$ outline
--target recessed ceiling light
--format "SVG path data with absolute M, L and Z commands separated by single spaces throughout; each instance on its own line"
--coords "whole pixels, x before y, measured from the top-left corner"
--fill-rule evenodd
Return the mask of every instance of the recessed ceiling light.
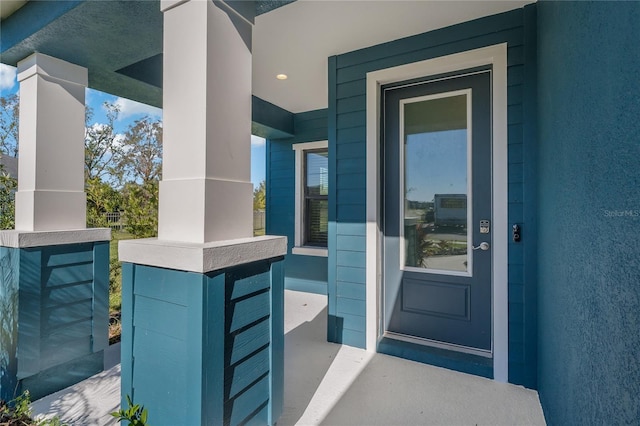
M 279 80 L 285 80 L 289 77 L 285 74 L 279 74 L 275 77 Z

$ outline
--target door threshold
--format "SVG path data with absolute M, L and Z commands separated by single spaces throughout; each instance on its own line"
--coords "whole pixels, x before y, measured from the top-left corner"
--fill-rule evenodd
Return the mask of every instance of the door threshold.
M 377 347 L 377 352 L 380 353 L 456 371 L 492 379 L 494 378 L 493 363 L 493 359 L 466 353 L 444 349 L 387 337 L 382 337 L 379 341 Z
M 449 343 L 413 336 L 388 331 L 383 334 L 383 338 L 386 338 L 398 340 L 420 345 L 428 346 L 449 351 L 454 351 L 492 359 L 493 356 L 491 351 Z

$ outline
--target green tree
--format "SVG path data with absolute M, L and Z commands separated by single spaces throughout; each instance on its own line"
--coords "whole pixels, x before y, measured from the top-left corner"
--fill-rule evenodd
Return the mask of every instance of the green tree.
M 162 125 L 161 121 L 145 117 L 134 122 L 128 129 L 122 142 L 123 148 L 123 157 L 119 165 L 121 175 L 124 181 L 122 206 L 125 229 L 136 237 L 152 237 L 157 236 L 158 217 L 158 193 L 162 162 Z
M 0 97 L 0 153 L 15 157 L 19 156 L 18 155 L 19 103 L 19 97 L 17 93 L 12 95 L 4 96 Z
M 17 180 L 4 171 L 4 168 L 0 164 L 0 229 L 13 229 L 15 226 L 15 191 L 17 188 Z
M 131 182 L 125 185 L 123 192 L 123 203 L 124 207 L 123 216 L 123 220 L 125 224 L 125 230 L 137 237 L 142 238 L 153 237 L 157 236 L 158 218 L 158 191 L 159 183 L 156 179 L 141 183 Z
M 266 184 L 265 180 L 260 182 L 258 187 L 254 189 L 253 194 L 253 211 L 260 210 L 264 210 L 266 206 Z
M 116 105 L 106 102 L 103 105 L 106 112 L 107 123 L 95 123 L 91 124 L 93 117 L 93 110 L 88 106 L 86 110 L 85 139 L 85 178 L 87 182 L 97 178 L 102 180 L 113 181 L 118 178 L 119 172 L 118 166 L 122 161 L 123 155 L 122 136 L 115 133 L 114 124 L 119 115 L 119 109 Z

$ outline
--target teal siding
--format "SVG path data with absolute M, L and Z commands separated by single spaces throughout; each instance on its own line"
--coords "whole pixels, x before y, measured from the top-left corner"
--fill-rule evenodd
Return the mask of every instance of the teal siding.
M 2 336 L 2 375 L 1 398 L 11 399 L 19 381 L 20 388 L 29 390 L 35 399 L 69 386 L 103 370 L 103 351 L 108 343 L 108 308 L 109 242 L 88 243 L 20 249 L 2 248 L 0 259 L 1 280 L 2 326 L 10 332 Z
M 282 139 L 268 139 L 267 144 L 267 183 L 266 230 L 267 234 L 287 236 L 289 254 L 294 245 L 295 207 L 295 159 L 292 145 L 298 143 L 327 140 L 327 109 L 294 114 L 294 126 L 295 136 Z M 310 292 L 320 294 L 327 294 L 327 258 L 323 257 L 307 256 L 288 254 L 284 262 L 285 284 L 286 289 Z
M 281 258 L 239 266 L 215 273 L 202 274 L 129 264 L 123 264 L 123 330 L 122 399 L 131 394 L 133 401 L 148 406 L 151 422 L 159 424 L 207 424 L 211 425 L 274 424 L 282 412 L 284 361 L 283 311 L 284 307 Z
M 640 421 L 640 245 L 637 238 L 640 221 L 640 85 L 637 80 L 640 63 L 640 2 L 545 2 L 538 3 L 539 143 L 538 147 L 539 197 L 539 349 L 538 388 L 547 423 L 551 425 L 637 425 Z
M 329 284 L 329 340 L 360 347 L 365 347 L 365 278 L 366 152 L 366 73 L 395 66 L 501 43 L 508 43 L 508 111 L 509 223 L 519 223 L 523 231 L 522 242 L 509 244 L 509 314 L 510 344 L 509 381 L 535 388 L 536 355 L 535 274 L 532 270 L 535 264 L 535 219 L 530 212 L 535 210 L 535 158 L 530 154 L 535 145 L 535 7 L 527 7 L 356 51 L 329 58 L 329 121 L 330 165 L 330 220 L 328 280 Z

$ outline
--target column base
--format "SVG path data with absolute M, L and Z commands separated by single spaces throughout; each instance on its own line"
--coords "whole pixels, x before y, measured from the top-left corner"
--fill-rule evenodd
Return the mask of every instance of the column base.
M 10 400 L 26 389 L 36 399 L 67 387 L 91 376 L 103 370 L 103 351 L 108 344 L 109 229 L 45 232 L 0 231 L 0 317 L 7 333 L 2 333 L 0 344 L 0 399 Z
M 123 267 L 122 362 L 122 403 L 126 405 L 126 395 L 130 396 L 135 404 L 141 404 L 149 409 L 149 423 L 214 425 L 231 424 L 275 424 L 282 411 L 284 378 L 284 284 L 282 267 L 286 246 L 286 237 L 261 237 L 201 245 L 157 241 L 122 241 L 120 250 Z M 147 264 L 126 263 L 135 257 Z M 172 266 L 155 266 L 169 260 Z M 183 260 L 182 268 L 177 268 L 178 258 Z

